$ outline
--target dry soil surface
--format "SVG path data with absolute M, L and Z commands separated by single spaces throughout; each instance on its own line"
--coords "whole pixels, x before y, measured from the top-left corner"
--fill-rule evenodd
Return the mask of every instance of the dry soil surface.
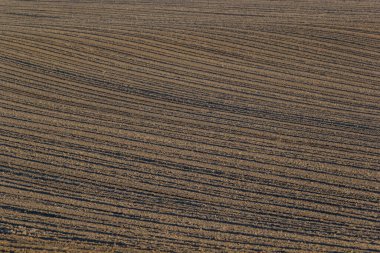
M 0 5 L 0 252 L 138 252 L 142 251 L 185 252 L 380 252 L 379 192 L 380 140 L 380 0 L 323 1 L 319 0 L 280 1 L 246 0 L 134 0 L 40 0 L 1 0 Z

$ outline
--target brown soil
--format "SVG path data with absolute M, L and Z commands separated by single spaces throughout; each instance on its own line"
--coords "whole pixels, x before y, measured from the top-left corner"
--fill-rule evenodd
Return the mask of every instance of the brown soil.
M 1 0 L 0 9 L 0 252 L 138 252 L 142 251 L 185 252 L 380 252 L 379 228 L 380 96 L 380 0 L 321 1 L 205 0 L 184 1 L 174 0 L 141 1 L 109 0 L 51 1 Z

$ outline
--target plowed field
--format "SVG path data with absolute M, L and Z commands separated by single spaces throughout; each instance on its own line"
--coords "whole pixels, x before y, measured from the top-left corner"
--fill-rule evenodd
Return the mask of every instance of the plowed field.
M 0 252 L 296 252 L 380 252 L 379 195 L 380 189 L 380 0 L 315 1 L 181 0 L 87 0 L 73 1 L 1 0 L 0 5 Z

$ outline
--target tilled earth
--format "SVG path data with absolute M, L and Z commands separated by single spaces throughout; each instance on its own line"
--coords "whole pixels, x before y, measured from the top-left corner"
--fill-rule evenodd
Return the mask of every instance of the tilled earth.
M 380 185 L 380 0 L 317 1 L 179 0 L 136 1 L 112 0 L 49 1 L 1 0 L 0 5 L 0 252 L 144 252 L 380 252 L 379 191 Z

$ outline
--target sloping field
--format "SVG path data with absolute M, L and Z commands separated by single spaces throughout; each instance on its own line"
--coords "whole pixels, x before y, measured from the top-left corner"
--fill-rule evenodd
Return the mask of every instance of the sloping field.
M 167 252 L 380 252 L 379 192 L 380 179 L 380 0 L 321 1 L 183 0 L 79 0 L 30 1 L 2 0 L 0 4 L 0 252 L 138 252 L 147 250 Z

